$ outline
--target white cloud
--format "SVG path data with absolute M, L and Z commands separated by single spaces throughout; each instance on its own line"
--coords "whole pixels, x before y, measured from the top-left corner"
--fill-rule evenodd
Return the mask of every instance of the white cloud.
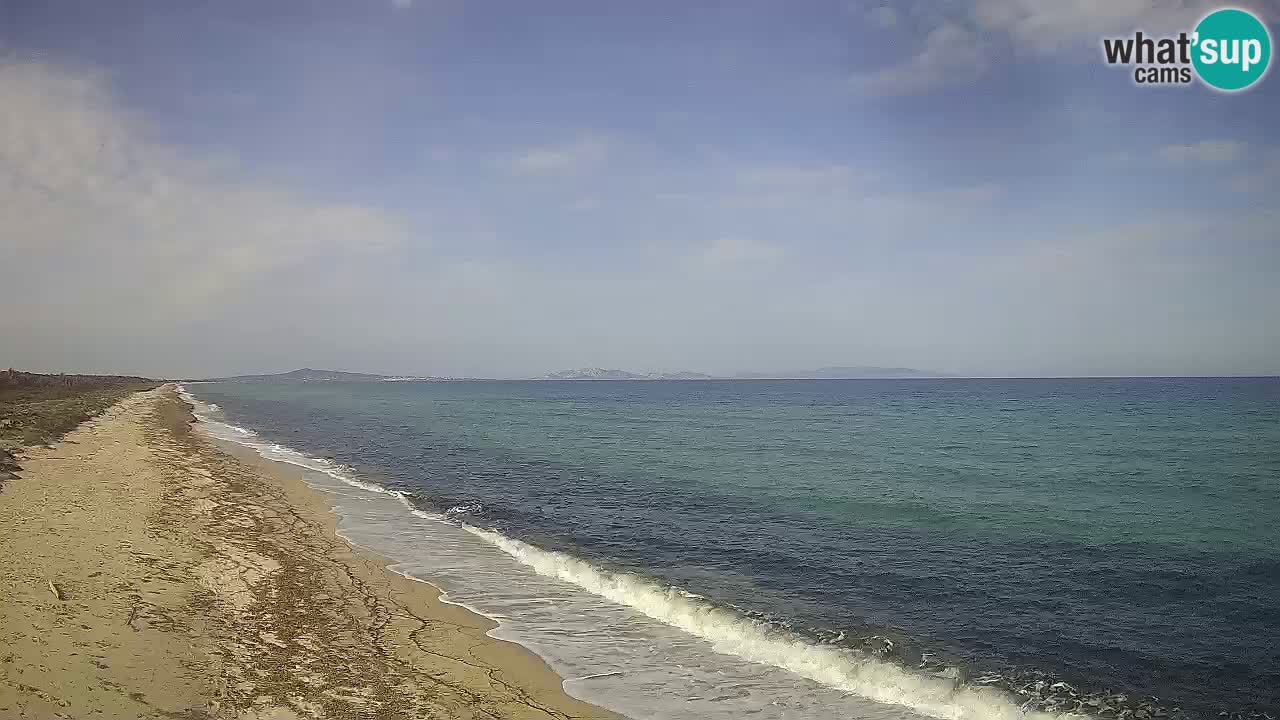
M 842 201 L 852 196 L 874 178 L 847 165 L 835 165 L 758 166 L 742 168 L 731 176 L 720 200 L 724 205 L 746 209 L 781 209 Z M 697 194 L 693 201 L 700 202 L 706 199 Z
M 873 8 L 869 12 L 869 16 L 873 23 L 883 28 L 894 27 L 898 22 L 898 12 L 891 6 L 884 5 Z
M 749 166 L 737 170 L 726 183 L 717 185 L 715 191 L 667 197 L 691 207 L 718 207 L 731 212 L 734 219 L 750 214 L 757 218 L 770 216 L 781 222 L 783 228 L 792 226 L 797 218 L 804 218 L 812 234 L 817 226 L 836 233 L 853 233 L 865 242 L 903 232 L 909 227 L 925 230 L 945 222 L 986 212 L 1005 195 L 1005 188 L 995 182 L 925 188 L 903 186 L 894 180 L 850 165 L 827 165 Z
M 1221 139 L 1201 141 L 1191 144 L 1168 145 L 1157 149 L 1157 157 L 1164 162 L 1174 164 L 1193 164 L 1197 165 L 1230 163 L 1240 159 L 1245 149 L 1243 142 Z
M 772 263 L 778 261 L 783 255 L 782 249 L 774 245 L 753 239 L 736 237 L 722 237 L 708 243 L 698 250 L 695 257 L 698 263 L 707 267 L 725 267 Z
M 179 322 L 197 320 L 228 295 L 270 285 L 274 276 L 323 257 L 335 261 L 395 246 L 405 238 L 405 231 L 395 219 L 375 208 L 349 204 L 312 202 L 286 190 L 217 172 L 215 161 L 151 141 L 142 122 L 116 105 L 103 78 L 93 73 L 35 63 L 0 62 L 0 218 L 0 304 L 24 304 L 27 315 L 0 318 L 0 333 L 7 322 L 54 323 L 75 327 L 105 323 Z
M 1237 192 L 1248 193 L 1269 193 L 1273 196 L 1280 194 L 1280 147 L 1272 147 L 1261 151 L 1250 153 L 1249 162 L 1245 163 L 1247 167 L 1244 173 L 1234 179 L 1231 184 L 1231 188 Z
M 910 6 L 894 15 L 898 25 L 914 24 L 914 30 L 924 36 L 924 42 L 910 58 L 855 76 L 855 87 L 871 94 L 905 94 L 921 92 L 944 86 L 970 83 L 985 74 L 998 61 L 1009 61 L 1008 53 L 1041 55 L 1069 53 L 1080 60 L 1096 56 L 1100 38 L 1108 34 L 1123 34 L 1139 29 L 1155 34 L 1191 28 L 1201 16 L 1222 4 L 1213 0 L 974 0 L 968 3 L 940 4 L 932 1 Z M 1248 0 L 1238 4 L 1271 19 L 1280 16 L 1272 1 Z
M 958 23 L 945 23 L 928 31 L 922 48 L 908 60 L 868 73 L 855 76 L 854 86 L 864 92 L 883 95 L 909 94 L 923 91 L 947 84 L 971 82 L 986 72 L 991 62 L 985 42 L 975 33 Z
M 848 165 L 837 164 L 822 166 L 767 166 L 748 168 L 738 174 L 738 180 L 741 184 L 749 186 L 814 191 L 823 191 L 837 188 L 846 189 L 856 181 L 864 178 L 861 174 Z
M 1154 33 L 1187 29 L 1212 6 L 1220 4 L 1207 0 L 978 0 L 972 6 L 971 17 L 975 26 L 984 30 L 1009 36 L 1018 47 L 1038 53 L 1054 52 L 1082 42 L 1097 43 L 1100 36 L 1110 33 L 1124 33 L 1139 29 Z
M 511 157 L 508 163 L 508 169 L 512 174 L 530 176 L 568 174 L 585 171 L 599 166 L 605 159 L 608 152 L 608 143 L 599 137 L 587 136 L 568 142 L 531 148 L 522 151 Z

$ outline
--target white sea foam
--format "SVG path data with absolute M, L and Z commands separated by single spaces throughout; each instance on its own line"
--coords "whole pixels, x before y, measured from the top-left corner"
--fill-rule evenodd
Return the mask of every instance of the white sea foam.
M 565 553 L 546 550 L 495 532 L 469 525 L 465 528 L 544 576 L 561 579 L 615 602 L 632 607 L 652 618 L 709 641 L 716 651 L 779 667 L 815 681 L 880 702 L 902 705 L 937 718 L 1005 720 L 1058 717 L 1042 713 L 1025 713 L 1006 696 L 992 689 L 967 687 L 954 680 L 925 676 L 894 664 L 843 649 L 814 644 L 805 639 L 716 606 L 695 595 L 632 574 L 608 571 Z
M 227 423 L 215 405 L 204 403 L 180 385 L 181 396 L 193 405 L 202 430 L 217 438 L 252 447 L 264 457 L 303 467 L 309 483 L 332 494 L 341 537 L 398 561 L 391 569 L 412 578 L 427 580 L 447 593 L 441 598 L 488 616 L 500 624 L 489 634 L 524 644 L 549 661 L 572 694 L 635 718 L 679 720 L 846 718 L 885 720 L 919 720 L 924 716 L 957 720 L 1046 720 L 1069 717 L 1022 711 L 1009 697 L 994 689 L 965 686 L 956 680 L 918 673 L 889 662 L 831 645 L 816 644 L 790 632 L 715 605 L 700 596 L 632 574 L 612 572 L 565 553 L 546 550 L 484 528 L 450 521 L 481 509 L 459 505 L 443 515 L 415 509 L 404 494 L 361 480 L 351 468 L 260 439 L 254 431 Z
M 217 404 L 203 402 L 190 393 L 184 385 L 178 385 L 179 395 L 193 407 L 193 413 L 202 424 L 202 428 L 213 437 L 251 447 L 265 458 L 294 465 L 325 474 L 344 483 L 370 492 L 392 495 L 403 499 L 407 507 L 412 507 L 403 494 L 360 479 L 354 470 L 333 461 L 308 456 L 284 445 L 259 440 L 256 431 L 226 422 L 219 414 L 220 408 Z

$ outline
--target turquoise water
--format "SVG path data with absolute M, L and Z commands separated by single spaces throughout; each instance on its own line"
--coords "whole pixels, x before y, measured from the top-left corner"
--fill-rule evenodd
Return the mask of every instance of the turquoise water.
M 341 463 L 362 479 L 407 493 L 417 506 L 483 530 L 697 595 L 734 615 L 821 646 L 970 686 L 999 688 L 1015 706 L 1059 712 L 1075 709 L 1104 717 L 1140 709 L 1195 717 L 1280 708 L 1280 381 L 1273 379 L 1118 380 L 935 380 L 907 381 L 217 384 L 191 386 L 199 397 L 220 405 L 222 418 L 296 450 Z M 1072 688 L 1048 689 L 1061 679 Z

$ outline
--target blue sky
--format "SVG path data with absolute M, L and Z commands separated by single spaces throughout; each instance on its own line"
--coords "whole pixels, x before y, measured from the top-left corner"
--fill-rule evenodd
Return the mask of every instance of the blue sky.
M 0 210 L 19 220 L 0 230 L 0 299 L 22 311 L 0 319 L 0 330 L 18 340 L 0 361 L 35 368 L 131 371 L 170 375 L 276 370 L 305 365 L 390 372 L 509 376 L 583 365 L 724 372 L 844 364 L 907 365 L 983 375 L 1280 373 L 1279 143 L 1274 128 L 1280 88 L 1273 76 L 1243 94 L 1224 95 L 1202 86 L 1136 87 L 1128 71 L 1101 63 L 1100 37 L 1187 29 L 1215 3 L 1064 0 L 937 2 L 540 4 L 425 2 L 21 3 L 0 1 L 0 109 Z M 1273 24 L 1278 10 L 1272 3 L 1248 5 Z

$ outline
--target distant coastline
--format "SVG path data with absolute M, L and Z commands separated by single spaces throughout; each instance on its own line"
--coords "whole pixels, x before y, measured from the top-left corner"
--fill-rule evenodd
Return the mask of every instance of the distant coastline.
M 213 382 L 218 381 L 284 383 L 307 382 L 400 382 L 409 381 L 432 382 L 512 380 L 533 381 L 660 381 L 683 380 L 784 380 L 807 379 L 918 379 L 959 377 L 953 374 L 909 368 L 866 366 L 832 366 L 809 370 L 769 371 L 753 371 L 724 375 L 716 375 L 692 371 L 678 371 L 642 373 L 618 369 L 591 367 L 557 371 L 536 376 L 503 378 L 479 377 L 456 377 L 425 375 L 387 375 L 306 368 L 279 373 L 241 375 L 213 378 L 189 379 L 188 382 Z
M 1280 376 L 1265 374 L 1233 375 L 1046 375 L 1042 376 L 994 375 L 970 375 L 915 369 L 866 366 L 850 366 L 774 372 L 743 372 L 727 375 L 718 375 L 689 371 L 639 373 L 620 369 L 588 368 L 565 370 L 534 376 L 489 377 L 471 376 L 391 375 L 305 368 L 286 372 L 216 377 L 178 379 L 187 383 L 216 382 L 276 383 L 333 382 L 540 382 L 571 381 L 576 382 L 645 381 L 778 381 L 801 380 L 1114 380 L 1211 379 L 1266 379 Z

